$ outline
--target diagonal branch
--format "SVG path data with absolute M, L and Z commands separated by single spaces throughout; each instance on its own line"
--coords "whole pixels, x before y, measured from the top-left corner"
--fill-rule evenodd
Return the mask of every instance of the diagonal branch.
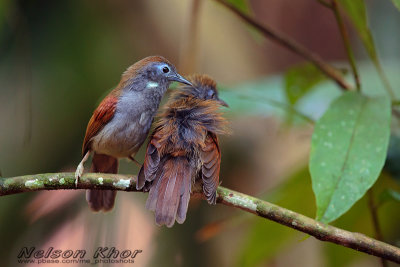
M 395 262 L 400 264 L 400 248 L 391 245 L 371 238 L 359 233 L 350 232 L 333 226 L 322 223 L 300 214 L 257 198 L 219 186 L 218 189 L 218 203 L 228 206 L 231 206 L 270 220 L 308 234 L 322 241 L 326 241 L 350 248 Z M 80 182 L 76 188 L 75 183 L 74 173 L 49 173 L 45 174 L 30 175 L 8 178 L 0 178 L 0 196 L 32 191 L 70 189 L 106 189 L 126 191 L 136 191 L 134 176 L 120 175 L 116 174 L 88 173 L 84 175 L 80 178 Z M 201 187 L 199 186 L 194 188 L 193 193 L 201 193 Z
M 215 0 L 226 7 L 239 17 L 244 21 L 262 33 L 265 37 L 270 39 L 274 41 L 298 55 L 304 58 L 312 63 L 326 75 L 336 82 L 342 89 L 347 90 L 351 90 L 352 88 L 342 76 L 340 72 L 335 68 L 326 62 L 318 55 L 312 52 L 303 46 L 284 34 L 280 33 L 266 25 L 263 25 L 254 19 L 240 11 L 236 7 L 224 0 Z

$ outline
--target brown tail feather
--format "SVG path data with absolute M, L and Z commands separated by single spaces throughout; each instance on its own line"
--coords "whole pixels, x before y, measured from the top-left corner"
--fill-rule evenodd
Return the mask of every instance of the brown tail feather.
M 160 171 L 157 175 L 151 186 L 148 198 L 146 204 L 146 208 L 155 212 L 156 225 L 165 225 L 168 227 L 172 227 L 176 219 L 180 223 L 184 222 L 190 197 L 192 174 L 192 168 L 185 157 L 177 157 L 175 158 L 169 158 L 164 164 L 160 165 Z
M 189 200 L 190 200 L 191 188 L 192 179 L 191 178 L 189 179 L 184 179 L 184 185 L 180 188 L 184 189 L 181 192 L 180 200 L 178 208 L 176 217 L 176 221 L 181 224 L 185 221 L 188 208 Z M 187 189 L 188 187 L 188 191 Z
M 88 203 L 90 208 L 94 211 L 98 211 L 103 210 L 104 212 L 109 211 L 113 208 L 117 192 L 112 190 L 86 190 L 86 199 Z M 91 172 L 112 173 L 118 173 L 118 159 L 107 155 L 99 154 L 94 153 L 93 157 L 92 162 Z

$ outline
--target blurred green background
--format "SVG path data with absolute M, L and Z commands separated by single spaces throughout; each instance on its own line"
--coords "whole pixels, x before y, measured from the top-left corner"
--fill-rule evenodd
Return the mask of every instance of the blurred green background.
M 222 97 L 232 107 L 226 111 L 234 135 L 221 139 L 223 156 L 221 179 L 224 186 L 265 199 L 311 217 L 315 217 L 315 206 L 307 164 L 312 125 L 292 112 L 291 104 L 308 117 L 318 119 L 331 101 L 341 93 L 334 83 L 321 79 L 315 87 L 296 103 L 291 103 L 286 94 L 284 74 L 291 66 L 304 63 L 301 58 L 257 34 L 222 6 L 211 0 L 190 1 L 176 0 L 118 0 L 24 1 L 0 0 L 0 170 L 3 177 L 49 172 L 73 171 L 80 160 L 81 146 L 88 120 L 97 104 L 119 81 L 120 75 L 130 65 L 148 55 L 163 55 L 176 65 L 181 73 L 207 73 L 219 82 Z M 135 266 L 375 266 L 380 263 L 377 258 L 338 246 L 321 242 L 285 227 L 225 206 L 212 207 L 197 199 L 191 200 L 187 221 L 170 229 L 155 227 L 153 214 L 144 209 L 146 195 L 138 193 L 119 193 L 114 211 L 106 214 L 92 214 L 85 203 L 84 192 L 57 191 L 14 195 L 0 198 L 0 266 L 17 266 L 16 256 L 22 247 L 96 250 L 98 246 L 115 246 L 120 249 L 143 249 L 135 261 Z M 314 0 L 253 0 L 248 2 L 250 14 L 259 20 L 287 34 L 327 60 L 348 69 L 345 52 L 333 14 Z M 393 88 L 400 96 L 400 14 L 389 0 L 367 0 L 368 19 L 384 69 Z M 384 94 L 382 83 L 355 32 L 349 31 L 360 70 L 364 91 L 373 94 Z M 362 199 L 346 214 L 333 224 L 348 230 L 374 235 L 366 199 Z M 379 207 L 379 216 L 385 241 L 400 245 L 400 203 L 390 202 Z M 392 171 L 384 172 L 373 189 L 377 196 L 387 188 L 400 189 Z M 124 160 L 120 168 L 121 173 L 137 173 L 137 166 Z M 399 146 L 391 151 L 392 166 L 398 166 Z M 143 148 L 137 160 L 143 161 Z

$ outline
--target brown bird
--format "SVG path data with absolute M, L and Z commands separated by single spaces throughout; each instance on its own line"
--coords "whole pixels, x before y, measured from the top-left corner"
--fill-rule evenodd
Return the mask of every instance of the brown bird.
M 88 159 L 90 152 L 94 152 L 91 172 L 118 173 L 118 158 L 128 158 L 136 162 L 134 156 L 147 137 L 151 124 L 159 106 L 161 99 L 172 81 L 176 81 L 190 85 L 191 83 L 178 74 L 175 67 L 164 58 L 160 56 L 151 56 L 143 59 L 130 66 L 123 74 L 117 87 L 107 95 L 95 110 L 88 124 L 83 144 L 82 153 L 83 158 L 78 166 L 75 174 L 77 183 L 84 170 L 83 164 Z M 89 206 L 94 211 L 108 211 L 113 207 L 117 191 L 107 190 L 88 190 L 86 196 Z
M 175 221 L 182 224 L 185 220 L 192 186 L 196 179 L 201 179 L 203 184 L 203 191 L 210 204 L 216 204 L 216 191 L 219 181 L 221 154 L 219 147 L 217 134 L 227 134 L 227 122 L 219 111 L 220 106 L 228 106 L 223 100 L 219 99 L 215 81 L 206 75 L 193 75 L 188 80 L 194 85 L 182 87 L 173 94 L 151 136 L 147 149 L 144 163 L 138 175 L 137 189 L 142 189 L 150 192 L 145 207 L 155 212 L 155 218 L 156 224 L 171 227 Z

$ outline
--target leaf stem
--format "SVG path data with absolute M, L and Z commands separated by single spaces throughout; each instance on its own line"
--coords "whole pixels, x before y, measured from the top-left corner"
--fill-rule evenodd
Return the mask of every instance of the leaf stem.
M 380 62 L 381 61 L 375 60 L 374 63 L 380 77 L 384 85 L 384 87 L 392 100 L 395 100 L 395 94 L 386 75 Z M 396 101 L 400 101 L 400 100 L 396 100 Z
M 377 213 L 377 205 L 375 204 L 372 186 L 368 191 L 368 201 L 369 209 L 371 214 L 372 222 L 375 234 L 375 238 L 378 240 L 383 241 L 383 239 L 379 221 Z M 388 263 L 385 259 L 381 258 L 381 263 L 382 267 L 388 267 Z
M 346 51 L 349 62 L 350 63 L 357 89 L 358 91 L 362 88 L 361 87 L 359 76 L 355 61 L 354 53 L 353 53 L 349 39 L 348 33 L 344 24 L 342 16 L 340 12 L 337 0 L 331 0 L 331 8 L 335 16 L 343 41 Z
M 324 0 L 317 0 L 321 5 L 327 8 L 331 9 L 332 8 L 331 4 L 327 2 Z

